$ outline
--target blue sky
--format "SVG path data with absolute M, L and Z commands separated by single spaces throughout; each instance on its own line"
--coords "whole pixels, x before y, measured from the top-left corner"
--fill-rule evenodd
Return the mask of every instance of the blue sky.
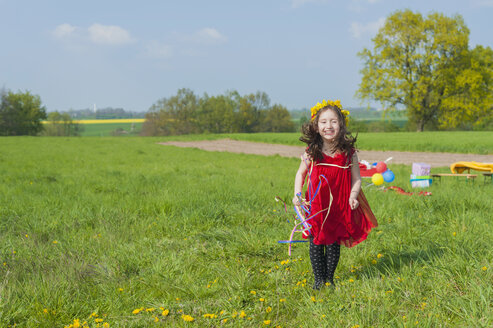
M 309 108 L 322 99 L 340 99 L 345 107 L 360 106 L 360 101 L 353 96 L 361 79 L 359 72 L 362 66 L 356 52 L 371 46 L 371 40 L 388 15 L 397 10 L 406 8 L 426 14 L 436 11 L 449 15 L 461 14 L 470 30 L 470 46 L 480 45 L 493 47 L 493 0 L 417 0 L 413 1 L 391 0 L 302 0 L 194 1 L 190 0 L 162 1 L 87 0 L 83 1 L 0 0 L 0 86 L 15 91 L 29 91 L 40 96 L 48 111 L 89 108 L 96 104 L 99 108 L 111 106 L 136 111 L 146 111 L 159 99 L 174 95 L 179 88 L 189 88 L 199 95 L 217 95 L 233 88 L 243 94 L 264 91 L 270 96 L 272 103 L 279 103 L 290 109 Z

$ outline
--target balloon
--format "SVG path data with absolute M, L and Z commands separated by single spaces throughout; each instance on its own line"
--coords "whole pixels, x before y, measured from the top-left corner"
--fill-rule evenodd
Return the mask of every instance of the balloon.
M 387 169 L 382 175 L 383 178 L 385 182 L 392 182 L 394 180 L 395 176 L 393 172 L 389 169 Z
M 373 184 L 377 185 L 377 186 L 382 184 L 384 181 L 382 174 L 378 173 L 376 173 L 372 176 L 371 180 Z
M 376 166 L 376 170 L 378 173 L 382 173 L 386 171 L 387 170 L 387 166 L 385 162 L 378 162 Z

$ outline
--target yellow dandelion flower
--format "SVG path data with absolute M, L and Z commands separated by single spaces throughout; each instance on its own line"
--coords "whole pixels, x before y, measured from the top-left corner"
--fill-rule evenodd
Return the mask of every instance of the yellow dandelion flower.
M 108 322 L 104 322 L 103 324 L 103 328 L 109 328 L 110 326 Z
M 259 300 L 260 302 L 264 302 L 266 300 L 264 298 L 260 298 Z
M 193 322 L 194 320 L 194 318 L 193 317 L 189 315 L 184 315 L 184 314 L 181 316 L 184 321 L 189 322 Z
M 245 318 L 246 317 L 246 313 L 242 310 L 239 315 L 240 318 Z
M 386 294 L 389 294 L 394 292 L 392 290 L 388 290 L 387 292 L 386 290 Z
M 133 314 L 137 314 L 141 312 L 144 308 L 138 308 L 132 311 Z
M 451 234 L 455 237 L 457 234 L 458 233 L 454 232 Z
M 402 317 L 403 321 L 404 320 L 407 318 L 404 314 Z
M 104 320 L 100 318 L 96 318 L 95 321 L 97 323 L 99 323 L 103 321 Z
M 484 265 L 481 269 L 483 270 L 481 271 L 486 271 L 488 268 L 485 266 Z
M 223 325 L 224 324 L 227 323 L 228 319 L 229 318 L 226 318 L 222 320 Z
M 352 283 L 355 281 L 353 279 L 349 279 L 349 282 Z
M 5 262 L 3 262 L 3 265 L 6 266 L 8 264 Z
M 374 258 L 371 262 L 372 264 L 376 264 L 377 262 Z
M 25 237 L 28 238 L 29 237 L 28 234 L 25 234 Z
M 353 326 L 351 327 L 353 328 L 358 328 L 361 326 L 357 324 Z
M 164 307 L 159 307 L 160 310 L 163 311 L 165 310 Z
M 330 282 L 326 282 L 325 284 L 326 286 L 330 286 L 332 284 Z
M 162 316 L 166 316 L 164 317 L 168 316 L 169 312 L 168 308 L 167 310 L 166 308 L 165 310 L 163 310 L 162 314 L 161 312 Z
M 282 298 L 278 301 L 281 302 L 286 302 L 286 299 L 284 298 Z
M 118 290 L 119 292 L 123 292 L 124 289 L 123 288 L 119 288 Z
M 237 311 L 234 311 L 232 314 L 232 318 L 236 318 L 237 314 L 238 315 Z
M 256 295 L 256 291 L 253 290 L 249 292 L 253 295 Z
M 268 306 L 266 309 L 266 312 L 269 313 L 272 311 L 272 307 Z
M 181 299 L 177 297 L 177 298 L 174 299 L 177 301 L 179 301 Z
M 271 321 L 272 320 L 265 320 L 263 321 L 264 325 L 270 325 Z
M 56 240 L 55 240 L 51 243 L 56 244 L 59 242 Z
M 311 296 L 311 300 L 312 302 L 316 302 L 316 300 L 314 296 Z
M 78 319 L 74 319 L 74 321 L 72 325 L 74 328 L 78 328 L 81 327 L 80 322 L 80 320 Z
M 378 253 L 377 256 L 378 259 L 382 258 L 384 256 L 380 253 Z
M 148 312 L 152 312 L 156 309 L 154 308 L 148 308 L 144 311 Z
M 159 319 L 156 315 L 154 318 L 155 323 L 156 322 L 160 321 L 159 320 Z

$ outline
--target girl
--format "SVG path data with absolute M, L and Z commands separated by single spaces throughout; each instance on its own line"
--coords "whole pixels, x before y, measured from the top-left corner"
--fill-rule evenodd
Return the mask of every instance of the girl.
M 308 205 L 309 211 L 307 218 L 314 217 L 306 222 L 310 225 L 303 233 L 303 238 L 310 240 L 309 254 L 314 275 L 314 289 L 318 289 L 325 284 L 334 284 L 333 277 L 339 260 L 341 244 L 351 247 L 365 240 L 372 227 L 377 227 L 377 222 L 361 190 L 361 180 L 358 159 L 354 146 L 356 140 L 346 128 L 349 111 L 343 110 L 339 101 L 334 102 L 325 100 L 311 109 L 312 116 L 311 121 L 303 125 L 301 141 L 306 143 L 307 147 L 296 175 L 293 202 L 295 206 L 299 206 L 303 203 Z M 308 184 L 304 200 L 301 196 L 302 188 L 308 172 Z

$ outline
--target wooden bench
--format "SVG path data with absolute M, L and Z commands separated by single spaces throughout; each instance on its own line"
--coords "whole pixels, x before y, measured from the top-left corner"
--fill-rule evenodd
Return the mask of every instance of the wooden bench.
M 474 179 L 478 176 L 475 174 L 458 174 L 446 173 L 442 173 L 440 174 L 433 174 L 429 175 L 431 176 L 433 181 L 436 179 L 434 178 L 438 178 L 439 181 L 441 181 L 441 178 L 445 176 L 445 177 L 449 176 L 456 177 L 466 177 L 466 182 L 470 181 L 468 180 L 474 181 Z
M 491 183 L 493 183 L 493 173 L 482 173 L 482 174 L 484 178 L 484 184 L 486 184 L 487 178 L 488 177 L 490 177 Z

